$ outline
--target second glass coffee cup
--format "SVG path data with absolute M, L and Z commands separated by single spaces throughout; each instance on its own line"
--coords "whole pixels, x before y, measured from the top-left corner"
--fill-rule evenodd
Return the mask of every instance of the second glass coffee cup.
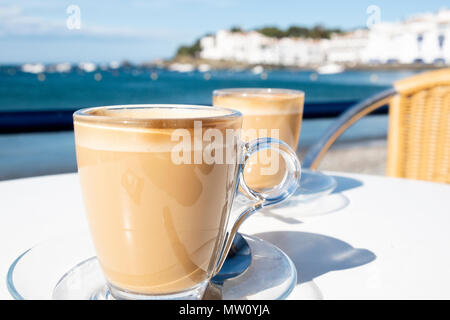
M 243 141 L 249 141 L 261 137 L 270 137 L 278 139 L 286 143 L 295 151 L 297 150 L 303 114 L 305 93 L 301 91 L 286 89 L 260 88 L 231 88 L 229 89 L 219 89 L 213 91 L 213 106 L 218 107 L 230 108 L 240 111 L 243 115 Z M 285 171 L 283 158 L 276 154 L 270 154 L 265 158 L 269 161 L 260 158 L 263 154 L 254 155 L 250 160 L 244 174 L 249 185 L 258 190 L 263 190 L 266 188 L 271 188 L 281 182 L 284 176 Z M 260 173 L 265 170 L 271 172 L 270 174 L 262 175 Z M 277 170 L 269 170 L 274 164 Z
M 238 228 L 245 219 L 258 208 L 285 200 L 296 190 L 299 184 L 301 168 L 294 151 L 285 143 L 269 137 L 247 142 L 241 141 L 242 113 L 234 110 L 201 106 L 171 105 L 137 105 L 90 108 L 77 111 L 74 115 L 74 122 L 78 169 L 89 226 L 98 258 L 112 295 L 117 298 L 134 299 L 197 299 L 201 297 L 208 282 L 221 268 Z M 262 191 L 252 188 L 246 183 L 242 171 L 251 156 L 266 149 L 273 150 L 283 158 L 285 172 L 280 184 Z M 231 214 L 232 202 L 238 188 L 252 200 L 252 205 L 242 212 Z

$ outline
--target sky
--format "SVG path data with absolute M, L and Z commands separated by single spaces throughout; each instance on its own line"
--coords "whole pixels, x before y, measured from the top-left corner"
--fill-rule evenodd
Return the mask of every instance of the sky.
M 263 26 L 275 26 L 285 28 L 291 25 L 310 26 L 321 24 L 327 27 L 338 27 L 346 30 L 365 26 L 370 14 L 366 12 L 370 5 L 379 6 L 381 21 L 398 21 L 418 13 L 433 12 L 450 5 L 447 0 L 379 0 L 306 1 L 300 0 L 125 0 L 120 1 L 114 0 L 0 0 L 0 63 L 15 63 L 38 62 L 46 63 L 90 61 L 99 63 L 103 62 L 128 60 L 136 63 L 172 57 L 179 45 L 192 43 L 202 35 L 235 26 L 248 30 Z

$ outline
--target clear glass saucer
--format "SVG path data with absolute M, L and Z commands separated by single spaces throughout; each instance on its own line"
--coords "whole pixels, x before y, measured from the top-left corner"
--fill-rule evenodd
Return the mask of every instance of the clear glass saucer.
M 55 238 L 31 248 L 19 256 L 10 267 L 7 276 L 7 284 L 10 294 L 16 299 L 63 299 L 83 300 L 87 299 L 96 300 L 113 299 L 108 289 L 88 234 L 84 233 L 61 238 Z M 277 247 L 261 239 L 247 235 L 243 235 L 249 246 L 252 254 L 252 259 L 249 267 L 239 276 L 225 280 L 222 286 L 222 296 L 223 300 L 238 299 L 285 299 L 297 284 L 297 274 L 295 266 L 288 256 Z
M 329 194 L 336 188 L 337 182 L 335 178 L 331 176 L 325 174 L 318 171 L 313 171 L 308 169 L 302 168 L 300 186 L 294 194 L 290 197 L 288 201 L 308 202 L 316 200 Z
M 309 203 L 329 195 L 337 186 L 337 182 L 335 178 L 318 171 L 309 170 L 309 169 L 302 168 L 300 182 L 300 186 L 292 196 L 288 200 L 270 207 L 285 206 L 288 202 L 292 205 L 296 203 Z M 247 206 L 251 201 L 243 194 L 239 192 L 236 196 L 235 201 L 240 206 Z

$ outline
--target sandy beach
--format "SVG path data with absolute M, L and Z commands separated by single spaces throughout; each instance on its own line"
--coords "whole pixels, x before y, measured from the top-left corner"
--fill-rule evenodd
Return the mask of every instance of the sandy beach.
M 374 139 L 375 140 L 370 140 L 355 142 L 346 142 L 338 143 L 335 145 L 328 151 L 320 164 L 318 169 L 322 171 L 337 171 L 353 173 L 359 173 L 377 175 L 385 175 L 386 165 L 387 145 L 386 140 Z

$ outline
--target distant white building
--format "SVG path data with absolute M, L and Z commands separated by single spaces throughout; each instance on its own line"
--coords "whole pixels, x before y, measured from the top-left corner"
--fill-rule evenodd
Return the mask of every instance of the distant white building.
M 221 30 L 217 32 L 215 36 L 208 36 L 204 37 L 200 40 L 201 50 L 200 56 L 205 59 L 222 60 L 231 60 L 255 64 L 263 63 L 266 64 L 279 64 L 278 53 L 278 49 L 276 45 L 277 40 L 272 38 L 266 37 L 259 33 L 254 31 L 250 32 L 232 32 L 224 30 Z
M 345 64 L 400 63 L 407 64 L 420 62 L 427 63 L 445 63 L 450 64 L 450 10 L 442 10 L 434 14 L 423 14 L 412 17 L 402 22 L 382 22 L 373 26 L 369 30 L 363 29 L 345 33 L 332 35 L 331 39 L 324 39 L 318 40 L 298 38 L 285 38 L 279 39 L 267 37 L 255 31 L 245 32 L 234 32 L 223 30 L 218 31 L 216 35 L 203 37 L 200 42 L 201 48 L 200 56 L 205 59 L 220 60 L 231 60 L 253 64 L 267 64 L 289 66 L 314 66 L 329 63 Z
M 281 65 L 288 66 L 298 66 L 317 65 L 322 63 L 325 58 L 325 53 L 323 43 L 321 40 L 308 39 L 296 38 L 285 38 L 278 41 L 279 51 L 279 60 Z
M 403 22 L 392 23 L 384 22 L 374 25 L 369 32 L 368 44 L 365 50 L 363 61 L 367 63 L 386 63 L 395 62 L 407 64 L 417 62 L 432 63 L 441 62 L 450 63 L 450 10 L 442 10 L 435 14 L 424 14 L 415 16 Z
M 324 50 L 326 53 L 326 61 L 333 63 L 348 64 L 357 64 L 364 63 L 364 54 L 365 50 L 368 45 L 368 39 L 369 30 L 357 30 L 343 34 L 336 34 L 332 36 L 330 40 L 321 40 L 324 44 Z
M 298 66 L 322 63 L 324 56 L 321 41 L 309 39 L 289 38 L 278 39 L 265 36 L 256 31 L 246 32 L 232 32 L 224 30 L 220 30 L 213 36 L 209 36 L 203 37 L 200 41 L 201 48 L 200 57 L 205 59 L 220 60 L 231 60 L 253 64 L 292 65 Z

